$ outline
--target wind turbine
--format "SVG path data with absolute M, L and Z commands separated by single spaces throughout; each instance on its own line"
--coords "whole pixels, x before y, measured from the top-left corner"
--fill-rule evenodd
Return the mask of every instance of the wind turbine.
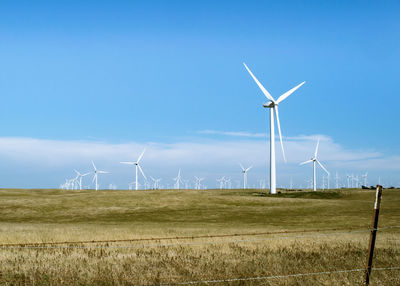
M 175 187 L 176 189 L 180 189 L 180 183 L 182 182 L 181 175 L 181 171 L 179 168 L 178 175 L 178 176 L 172 180 L 175 180 Z
M 223 189 L 225 178 L 224 176 L 218 179 L 215 179 L 220 183 L 219 187 L 220 185 L 220 189 Z
M 350 185 L 350 180 L 351 176 L 347 174 L 346 176 L 347 178 L 347 188 L 348 188 L 352 187 Z
M 335 176 L 336 184 L 336 189 L 339 189 L 339 177 L 337 171 Z
M 364 186 L 367 186 L 367 179 L 368 173 L 366 172 L 363 176 L 362 174 L 362 178 L 364 179 Z
M 247 185 L 247 172 L 253 167 L 251 166 L 246 169 L 241 165 L 243 164 L 239 164 L 242 170 L 243 176 L 243 189 L 246 189 Z
M 274 112 L 275 110 L 277 121 L 277 126 L 278 128 L 283 158 L 286 163 L 286 159 L 284 151 L 282 138 L 279 118 L 278 105 L 300 87 L 305 83 L 305 81 L 301 83 L 295 87 L 284 93 L 276 100 L 269 93 L 253 74 L 250 70 L 245 63 L 243 63 L 245 67 L 252 77 L 258 86 L 270 102 L 263 104 L 263 108 L 270 108 L 270 194 L 276 194 L 276 173 L 275 150 L 275 125 Z
M 232 188 L 231 178 L 229 177 L 225 179 L 225 188 L 230 189 Z
M 159 187 L 159 183 L 161 180 L 161 178 L 156 179 L 150 176 L 151 180 L 154 182 L 153 187 L 153 189 L 158 189 Z
M 83 174 L 82 174 L 76 170 L 73 171 L 75 171 L 77 175 L 76 179 L 78 180 L 79 178 L 79 187 L 81 191 L 82 189 L 82 177 L 86 176 L 90 174 L 90 172 Z
M 201 188 L 201 181 L 205 180 L 203 179 L 205 178 L 200 178 L 196 176 L 195 177 L 196 180 L 195 185 L 197 190 L 200 190 Z
M 145 148 L 140 155 L 137 161 L 135 162 L 119 162 L 122 164 L 134 165 L 136 166 L 135 175 L 136 173 L 135 185 L 135 189 L 138 190 L 138 171 L 139 169 L 141 173 L 145 179 L 146 181 L 147 179 L 142 169 L 139 164 L 139 163 L 143 156 L 146 150 Z
M 97 170 L 97 169 L 93 161 L 92 160 L 92 164 L 94 169 L 94 176 L 92 182 L 93 183 L 95 181 L 96 188 L 95 186 L 96 192 L 98 189 L 98 174 L 106 174 L 110 172 L 99 170 Z
M 323 170 L 329 175 L 329 173 L 326 169 L 320 162 L 317 157 L 318 153 L 319 143 L 319 138 L 318 140 L 315 151 L 314 155 L 311 159 L 301 163 L 299 164 L 302 165 L 313 162 L 313 190 L 316 191 L 316 163 L 318 163 Z

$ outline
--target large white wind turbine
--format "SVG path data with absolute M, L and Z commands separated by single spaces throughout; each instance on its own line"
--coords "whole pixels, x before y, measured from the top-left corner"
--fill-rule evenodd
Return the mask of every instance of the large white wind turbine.
M 246 189 L 247 185 L 247 172 L 253 167 L 251 166 L 246 169 L 241 165 L 243 164 L 239 164 L 242 170 L 243 176 L 243 189 Z
M 92 164 L 94 169 L 94 176 L 92 182 L 92 184 L 95 180 L 95 186 L 96 184 L 95 188 L 97 192 L 98 189 L 98 174 L 106 174 L 110 172 L 99 170 L 97 170 L 97 169 L 93 161 L 92 160 Z
M 302 165 L 313 162 L 313 190 L 316 191 L 316 163 L 318 163 L 323 170 L 329 175 L 329 173 L 327 170 L 321 163 L 318 159 L 317 156 L 318 156 L 319 140 L 318 138 L 318 140 L 315 151 L 314 155 L 311 159 L 301 163 L 299 164 Z
M 142 158 L 144 154 L 146 149 L 144 149 L 140 155 L 137 161 L 135 162 L 119 162 L 122 164 L 134 165 L 136 166 L 135 175 L 136 173 L 135 186 L 136 184 L 135 189 L 138 190 L 138 170 L 140 171 L 146 181 L 147 179 L 142 169 L 139 164 L 139 163 Z
M 286 163 L 286 159 L 284 151 L 280 125 L 278 107 L 279 104 L 305 83 L 305 81 L 301 83 L 295 87 L 284 93 L 276 100 L 269 93 L 253 74 L 250 70 L 244 62 L 245 67 L 252 77 L 258 86 L 270 102 L 263 104 L 263 108 L 270 108 L 270 194 L 276 194 L 276 174 L 275 151 L 275 127 L 274 110 L 276 114 L 277 123 L 282 151 L 282 155 Z
M 75 171 L 77 175 L 76 179 L 79 180 L 79 187 L 81 191 L 82 189 L 82 177 L 86 176 L 90 174 L 90 172 L 83 174 L 82 174 L 76 170 L 73 171 Z

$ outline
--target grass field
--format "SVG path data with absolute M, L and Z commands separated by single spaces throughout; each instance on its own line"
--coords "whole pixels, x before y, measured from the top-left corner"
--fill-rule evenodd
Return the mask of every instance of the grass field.
M 109 242 L 80 244 L 76 243 L 66 243 L 37 248 L 3 247 L 0 251 L 0 285 L 151 285 L 220 279 L 257 277 L 365 268 L 370 226 L 375 192 L 371 190 L 348 190 L 315 192 L 283 192 L 275 196 L 267 195 L 259 190 L 199 190 L 116 191 L 17 190 L 0 190 L 0 244 L 106 240 L 233 234 L 238 235 L 226 237 Z M 351 272 L 268 279 L 235 281 L 215 283 L 222 285 L 362 285 L 364 272 Z M 378 232 L 374 267 L 400 266 L 400 228 L 387 228 Z M 400 191 L 384 189 L 379 227 L 400 226 Z M 374 271 L 371 285 L 400 285 L 400 270 Z M 290 233 L 247 235 L 252 233 L 279 232 L 283 231 L 294 232 Z M 311 232 L 318 228 L 326 231 Z

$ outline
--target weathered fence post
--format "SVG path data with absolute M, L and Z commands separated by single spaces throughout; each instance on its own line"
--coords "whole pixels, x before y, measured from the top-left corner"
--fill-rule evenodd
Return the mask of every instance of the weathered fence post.
M 365 285 L 368 286 L 369 284 L 372 267 L 373 256 L 376 238 L 377 229 L 378 225 L 379 212 L 381 199 L 382 191 L 382 187 L 381 185 L 377 185 L 373 216 L 371 233 L 370 234 L 369 249 L 365 279 Z

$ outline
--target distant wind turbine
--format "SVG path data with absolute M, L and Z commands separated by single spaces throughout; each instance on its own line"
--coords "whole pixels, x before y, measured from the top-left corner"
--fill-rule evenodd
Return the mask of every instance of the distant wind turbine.
M 318 138 L 318 140 L 315 151 L 314 157 L 311 158 L 311 159 L 301 163 L 299 164 L 302 165 L 313 162 L 313 190 L 316 191 L 316 163 L 318 163 L 323 170 L 329 175 L 329 173 L 327 170 L 321 163 L 318 159 L 317 156 L 318 156 L 319 140 Z
M 106 174 L 110 172 L 99 170 L 97 170 L 97 169 L 93 161 L 92 160 L 92 164 L 94 169 L 94 176 L 92 182 L 92 184 L 95 180 L 96 187 L 95 188 L 97 192 L 98 189 L 98 174 Z
M 220 177 L 222 178 L 216 179 L 220 184 L 219 185 L 220 189 L 223 189 L 225 180 L 225 177 L 224 176 Z
M 366 171 L 366 173 L 362 175 L 362 177 L 364 180 L 364 186 L 367 186 L 367 180 L 368 174 Z
M 339 189 L 339 177 L 337 171 L 335 177 L 336 185 L 336 189 Z
M 150 176 L 150 177 L 153 182 L 153 189 L 158 189 L 159 187 L 159 183 L 161 180 L 161 178 L 156 179 Z
M 243 63 L 245 67 L 250 74 L 253 79 L 266 97 L 270 102 L 263 104 L 263 108 L 270 108 L 270 194 L 276 194 L 276 173 L 275 150 L 275 127 L 274 110 L 276 114 L 277 123 L 282 151 L 283 157 L 286 163 L 286 160 L 282 138 L 279 118 L 278 105 L 306 82 L 301 83 L 295 87 L 284 93 L 276 100 L 269 93 L 253 74 L 250 70 L 245 63 Z
M 175 180 L 175 185 L 174 185 L 176 189 L 180 189 L 180 183 L 182 183 L 183 182 L 181 178 L 181 171 L 179 168 L 178 175 L 178 176 L 172 180 Z
M 196 183 L 195 181 L 195 186 L 197 190 L 201 189 L 201 181 L 205 180 L 203 179 L 205 178 L 200 178 L 196 176 L 195 175 Z
M 225 179 L 225 188 L 230 189 L 231 189 L 232 185 L 231 180 L 231 178 L 229 177 Z
M 73 171 L 75 171 L 77 175 L 76 180 L 79 180 L 79 187 L 81 191 L 82 189 L 82 177 L 86 176 L 90 174 L 90 172 L 83 174 L 82 174 L 76 170 Z
M 247 172 L 253 167 L 251 166 L 246 169 L 241 165 L 243 164 L 239 164 L 242 170 L 243 176 L 243 188 L 246 189 L 247 185 Z
M 122 164 L 134 165 L 136 166 L 135 175 L 136 173 L 135 184 L 135 189 L 138 190 L 138 185 L 139 187 L 138 180 L 138 170 L 140 171 L 146 181 L 147 179 L 139 163 L 143 156 L 146 150 L 145 148 L 140 155 L 137 161 L 133 162 L 119 162 Z

